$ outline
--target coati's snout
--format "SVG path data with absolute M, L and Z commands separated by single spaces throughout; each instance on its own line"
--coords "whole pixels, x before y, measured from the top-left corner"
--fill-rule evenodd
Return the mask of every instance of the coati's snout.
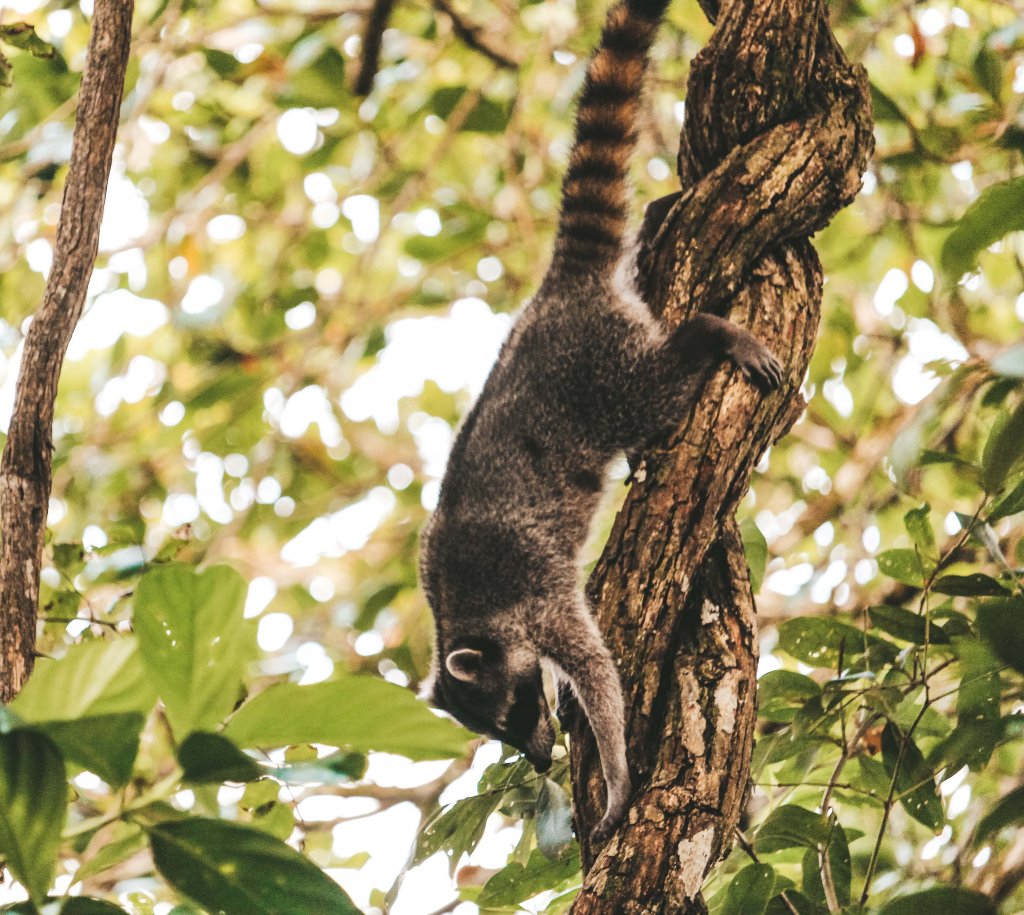
M 545 695 L 539 658 L 531 652 L 507 652 L 495 642 L 474 639 L 475 644 L 456 647 L 446 653 L 433 690 L 432 700 L 436 706 L 450 713 L 466 727 L 519 749 L 538 772 L 550 769 L 555 735 L 551 711 Z

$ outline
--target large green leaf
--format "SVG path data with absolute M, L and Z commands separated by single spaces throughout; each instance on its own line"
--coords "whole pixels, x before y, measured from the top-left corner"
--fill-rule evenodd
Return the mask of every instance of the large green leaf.
M 760 864 L 750 864 L 741 870 L 730 882 L 721 915 L 764 915 L 776 883 L 776 872 L 771 866 Z
M 883 730 L 882 741 L 883 762 L 890 778 L 895 777 L 895 795 L 909 815 L 932 830 L 939 831 L 944 821 L 944 812 L 936 787 L 933 773 L 926 763 L 923 755 L 912 738 L 903 734 L 891 721 Z
M 0 736 L 0 853 L 14 877 L 25 886 L 33 900 L 40 901 L 45 898 L 54 875 L 61 834 L 66 817 L 67 784 L 63 760 L 56 746 L 47 736 L 31 730 L 16 730 Z
M 148 827 L 154 862 L 161 875 L 180 893 L 212 911 L 234 915 L 358 915 L 358 910 L 344 891 L 311 862 L 282 841 L 260 830 L 239 824 L 210 819 L 193 818 L 174 822 L 166 822 Z
M 880 911 L 880 915 L 936 915 L 941 912 L 950 915 L 996 915 L 996 906 L 989 898 L 979 892 L 953 887 L 936 887 L 927 890 L 898 897 L 885 904 Z
M 925 570 L 922 559 L 914 550 L 906 549 L 891 549 L 880 554 L 877 558 L 880 571 L 884 574 L 900 582 L 916 587 L 920 587 L 924 584 L 925 576 Z
M 978 607 L 977 615 L 978 627 L 982 635 L 999 658 L 1019 671 L 1024 673 L 1024 601 L 1020 597 L 987 601 Z
M 247 782 L 260 778 L 261 770 L 254 760 L 239 750 L 232 741 L 221 735 L 194 731 L 178 748 L 178 759 L 183 769 L 185 780 L 196 783 Z
M 830 617 L 803 617 L 785 621 L 778 627 L 780 648 L 804 663 L 818 667 L 835 667 L 842 656 L 848 664 L 854 657 L 868 656 L 880 662 L 893 660 L 899 652 L 896 646 L 846 623 Z
M 32 676 L 12 705 L 19 716 L 29 722 L 68 720 L 89 716 L 136 712 L 147 716 L 155 703 L 156 691 L 148 681 L 138 651 L 138 644 L 133 637 L 121 637 L 109 641 L 100 639 L 72 646 L 62 658 L 55 660 L 40 658 L 37 662 Z
M 873 626 L 902 640 L 918 644 L 933 643 L 949 643 L 949 638 L 941 627 L 923 617 L 904 608 L 885 605 L 870 607 L 868 612 Z
M 126 784 L 130 777 L 139 746 L 139 737 L 146 718 L 136 712 L 94 715 L 73 720 L 44 722 L 34 726 L 55 742 L 66 759 L 96 774 L 113 787 L 118 788 Z
M 190 730 L 209 730 L 226 718 L 239 697 L 246 665 L 255 653 L 255 629 L 243 616 L 247 585 L 239 573 L 227 566 L 215 566 L 201 573 L 184 564 L 169 564 L 152 569 L 142 579 L 135 595 L 134 625 L 140 644 L 144 663 L 163 700 L 175 735 L 181 740 Z
M 783 805 L 772 811 L 758 829 L 754 841 L 754 848 L 761 853 L 770 853 L 793 847 L 806 847 L 815 849 L 826 846 L 830 840 L 833 827 L 823 816 L 805 808 L 794 805 Z
M 765 537 L 752 518 L 745 518 L 740 526 L 740 532 L 747 560 L 752 591 L 756 594 L 760 589 L 764 577 L 768 556 L 768 547 Z
M 272 686 L 243 705 L 228 723 L 225 734 L 240 747 L 275 747 L 297 744 L 318 743 L 367 751 L 373 750 L 397 753 L 417 760 L 455 757 L 464 754 L 470 734 L 450 721 L 436 716 L 410 691 L 373 677 L 349 676 L 340 679 L 307 686 L 288 683 Z
M 558 886 L 576 875 L 581 867 L 578 848 L 560 860 L 551 860 L 541 853 L 539 849 L 533 849 L 525 866 L 518 862 L 512 862 L 489 879 L 477 900 L 481 908 L 489 908 L 501 906 L 512 906 L 541 892 Z
M 1024 229 L 1024 178 L 1016 178 L 988 187 L 967 210 L 944 243 L 941 255 L 942 269 L 950 282 L 957 282 L 963 274 L 973 269 L 979 253 L 1011 231 Z
M 800 673 L 781 669 L 767 672 L 758 679 L 758 712 L 761 717 L 774 722 L 784 723 L 792 721 L 799 710 L 810 700 L 820 698 L 822 693 L 821 687 L 810 678 Z
M 982 457 L 982 481 L 986 490 L 991 493 L 997 492 L 1003 485 L 1007 478 L 1019 465 L 1024 456 L 1024 400 L 1011 413 L 1002 415 L 993 427 L 985 444 Z
M 545 778 L 538 796 L 536 815 L 536 839 L 539 850 L 548 858 L 554 860 L 562 857 L 573 840 L 572 817 L 572 808 L 571 803 L 564 789 L 558 783 Z
M 125 910 L 109 902 L 89 897 L 65 897 L 52 897 L 38 907 L 34 906 L 27 902 L 14 903 L 7 906 L 0 907 L 0 912 L 11 913 L 11 915 L 125 915 Z

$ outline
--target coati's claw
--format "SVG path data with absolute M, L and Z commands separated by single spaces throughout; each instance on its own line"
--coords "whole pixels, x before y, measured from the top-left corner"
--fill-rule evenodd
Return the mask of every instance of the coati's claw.
M 746 377 L 764 391 L 768 392 L 778 389 L 783 382 L 784 374 L 781 364 L 769 351 L 757 343 L 757 348 L 745 347 L 739 348 L 732 355 L 738 366 Z

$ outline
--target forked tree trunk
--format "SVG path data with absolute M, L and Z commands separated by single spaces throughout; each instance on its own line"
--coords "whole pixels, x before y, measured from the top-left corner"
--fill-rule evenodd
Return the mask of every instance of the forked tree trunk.
M 618 661 L 627 697 L 629 754 L 638 789 L 627 822 L 603 849 L 593 848 L 587 839 L 603 808 L 603 787 L 595 748 L 582 715 L 571 730 L 575 809 L 586 875 L 574 915 L 675 915 L 707 911 L 699 891 L 706 874 L 730 846 L 746 795 L 756 710 L 757 625 L 745 557 L 733 515 L 757 460 L 790 426 L 805 407 L 799 389 L 812 352 L 818 324 L 822 277 L 819 261 L 807 238 L 854 198 L 872 146 L 869 93 L 863 68 L 849 65 L 828 27 L 825 0 L 726 0 L 700 0 L 717 29 L 692 66 L 678 160 L 683 196 L 640 260 L 647 300 L 674 326 L 702 309 L 722 313 L 749 327 L 785 365 L 788 379 L 782 391 L 764 398 L 731 367 L 720 370 L 664 451 L 649 458 L 618 517 L 589 589 L 602 631 Z
M 57 231 L 53 263 L 43 298 L 25 339 L 12 416 L 0 469 L 0 702 L 9 702 L 21 689 L 33 668 L 42 553 L 51 487 L 51 441 L 55 397 L 64 356 L 84 304 L 97 253 L 101 221 L 114 148 L 130 43 L 133 0 L 97 0 L 79 99 L 71 156 Z

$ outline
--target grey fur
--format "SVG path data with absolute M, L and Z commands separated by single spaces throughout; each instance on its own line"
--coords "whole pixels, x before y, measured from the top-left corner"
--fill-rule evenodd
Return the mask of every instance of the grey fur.
M 572 687 L 595 735 L 607 790 L 606 811 L 595 832 L 595 841 L 606 838 L 627 813 L 631 790 L 624 731 L 624 704 L 617 668 L 599 633 L 580 586 L 580 554 L 600 500 L 608 464 L 622 451 L 635 456 L 670 432 L 699 393 L 712 370 L 727 357 L 764 388 L 776 387 L 783 377 L 778 363 L 751 334 L 719 318 L 703 314 L 671 333 L 655 319 L 628 282 L 629 263 L 587 264 L 577 257 L 557 257 L 536 295 L 521 311 L 478 400 L 460 428 L 450 456 L 437 507 L 423 534 L 420 575 L 437 625 L 434 667 L 423 694 L 469 727 L 517 747 L 542 772 L 550 765 L 554 731 L 541 677 L 541 662 L 548 662 Z M 651 206 L 657 225 L 669 206 Z

